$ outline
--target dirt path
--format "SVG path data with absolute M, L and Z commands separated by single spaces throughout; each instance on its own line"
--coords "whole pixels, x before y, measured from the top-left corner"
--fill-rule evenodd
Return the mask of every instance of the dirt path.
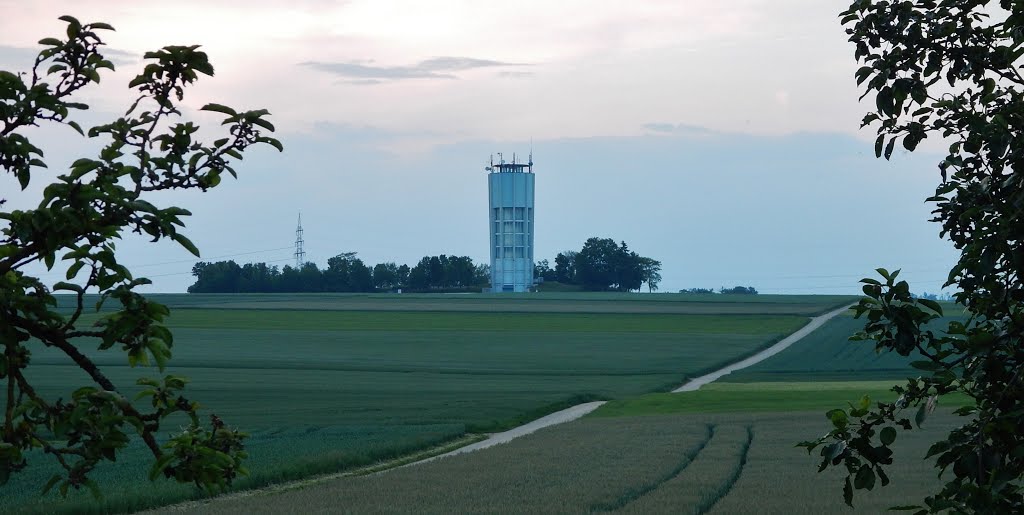
M 518 427 L 499 433 L 492 434 L 486 439 L 454 450 L 449 452 L 404 465 L 402 467 L 416 465 L 447 457 L 474 451 L 509 442 L 513 439 L 529 434 L 546 427 L 571 421 L 579 418 L 593 411 L 606 402 L 604 401 L 594 401 L 576 405 L 545 416 Z
M 813 318 L 808 324 L 770 347 L 758 353 L 743 360 L 708 374 L 692 379 L 673 391 L 673 393 L 695 391 L 705 385 L 733 372 L 756 364 L 782 351 L 820 327 L 829 320 L 849 310 L 855 304 L 851 304 L 835 310 Z

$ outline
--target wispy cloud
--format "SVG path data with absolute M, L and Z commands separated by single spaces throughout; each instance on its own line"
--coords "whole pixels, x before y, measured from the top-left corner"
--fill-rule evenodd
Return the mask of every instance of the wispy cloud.
M 641 126 L 646 130 L 652 132 L 666 134 L 678 134 L 701 135 L 712 134 L 714 131 L 705 127 L 686 124 L 656 123 L 648 123 Z
M 526 66 L 530 64 L 463 57 L 442 56 L 424 60 L 412 65 L 398 66 L 375 66 L 372 61 L 327 62 L 309 61 L 299 64 L 324 72 L 334 74 L 347 79 L 346 83 L 365 85 L 397 80 L 418 79 L 457 79 L 453 72 L 484 68 Z
M 535 76 L 535 73 L 530 71 L 502 71 L 497 74 L 498 77 L 509 78 L 526 78 Z
M 0 45 L 0 64 L 18 69 L 27 70 L 31 67 L 39 53 L 44 47 L 40 46 L 36 48 Z M 139 54 L 104 46 L 99 50 L 102 55 L 116 65 L 125 65 L 135 63 L 141 60 L 141 54 Z M 44 70 L 49 66 L 43 66 Z

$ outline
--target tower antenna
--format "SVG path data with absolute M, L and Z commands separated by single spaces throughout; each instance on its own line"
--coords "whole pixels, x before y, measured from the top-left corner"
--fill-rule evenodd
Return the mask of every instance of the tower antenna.
M 296 231 L 295 250 L 294 254 L 295 260 L 295 268 L 300 270 L 305 261 L 305 252 L 303 246 L 304 242 L 303 237 L 303 229 L 301 223 L 301 210 L 298 217 L 298 223 Z

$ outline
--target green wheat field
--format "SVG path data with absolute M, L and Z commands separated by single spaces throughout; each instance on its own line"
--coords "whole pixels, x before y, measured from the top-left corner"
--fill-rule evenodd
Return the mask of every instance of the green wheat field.
M 809 318 L 855 301 L 852 297 L 816 296 L 637 295 L 556 293 L 505 295 L 155 295 L 172 308 L 173 356 L 168 372 L 191 378 L 188 394 L 230 424 L 249 432 L 250 476 L 235 484 L 238 491 L 324 474 L 349 471 L 478 434 L 506 429 L 580 402 L 601 399 L 610 402 L 587 417 L 486 450 L 375 475 L 334 479 L 275 494 L 260 493 L 189 505 L 187 509 L 217 512 L 522 512 L 823 513 L 843 510 L 837 476 L 815 473 L 817 462 L 793 444 L 826 431 L 823 411 L 869 395 L 884 400 L 892 383 L 912 373 L 906 357 L 875 354 L 870 344 L 845 341 L 860 325 L 850 316 L 839 316 L 783 353 L 690 394 L 664 393 L 692 378 L 753 354 L 806 324 Z M 150 459 L 139 445 L 94 473 L 105 494 L 101 501 L 77 491 L 66 500 L 39 496 L 38 487 L 54 472 L 44 455 L 32 455 L 29 468 L 0 490 L 0 512 L 128 512 L 206 497 L 192 487 L 144 480 Z M 908 459 L 893 473 L 895 485 L 858 503 L 858 509 L 869 513 L 908 500 L 934 483 L 935 473 L 922 460 Z M 47 395 L 65 396 L 86 377 L 48 349 L 33 348 L 33 379 Z M 82 345 L 131 396 L 136 377 L 159 375 L 156 369 L 128 368 L 125 356 Z M 927 439 L 908 434 L 904 452 L 923 456 Z M 954 421 L 943 414 L 922 431 L 935 432 Z

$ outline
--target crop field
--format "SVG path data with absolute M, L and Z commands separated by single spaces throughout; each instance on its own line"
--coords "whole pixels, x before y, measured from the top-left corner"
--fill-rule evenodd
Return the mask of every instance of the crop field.
M 870 493 L 858 492 L 853 511 L 843 506 L 840 475 L 829 471 L 817 474 L 817 457 L 793 446 L 798 441 L 819 435 L 826 422 L 819 412 L 766 413 L 678 414 L 620 417 L 596 416 L 545 429 L 511 442 L 477 452 L 395 470 L 380 475 L 343 478 L 276 494 L 260 494 L 188 507 L 190 512 L 215 513 L 337 512 L 466 513 L 735 513 L 876 513 L 919 497 L 936 482 L 934 468 L 922 459 L 930 441 L 954 422 L 954 416 L 935 414 L 923 429 L 901 434 L 895 447 L 897 462 L 889 471 L 893 484 Z
M 909 367 L 909 362 L 924 359 L 916 352 L 906 357 L 893 352 L 876 353 L 873 341 L 849 341 L 850 336 L 863 329 L 865 321 L 849 315 L 840 315 L 829 321 L 823 326 L 784 351 L 768 359 L 743 370 L 723 377 L 720 381 L 729 382 L 797 382 L 896 380 L 920 373 Z M 957 317 L 955 305 L 949 304 L 945 310 L 947 319 L 935 322 L 935 329 L 945 328 L 945 320 Z
M 852 301 L 855 297 L 831 295 L 721 295 L 675 294 L 640 295 L 629 293 L 592 292 L 588 293 L 561 293 L 399 294 L 328 293 L 320 294 L 155 294 L 148 296 L 173 308 L 291 310 L 364 311 L 406 311 L 512 312 L 718 314 L 770 314 L 813 316 Z M 61 304 L 66 309 L 73 307 L 67 296 Z
M 842 315 L 803 340 L 766 361 L 687 394 L 655 393 L 613 399 L 584 419 L 551 428 L 494 448 L 368 477 L 342 478 L 278 494 L 261 494 L 188 508 L 213 513 L 267 513 L 287 509 L 320 514 L 342 508 L 355 512 L 382 511 L 429 513 L 476 512 L 583 513 L 606 512 L 645 513 L 879 513 L 892 506 L 916 502 L 938 485 L 935 468 L 922 458 L 931 442 L 958 422 L 949 412 L 960 400 L 949 396 L 921 429 L 900 433 L 895 446 L 897 462 L 887 470 L 894 483 L 870 493 L 859 491 L 852 511 L 842 504 L 841 476 L 835 469 L 817 474 L 818 457 L 795 447 L 796 442 L 817 437 L 830 426 L 822 413 L 868 395 L 875 400 L 893 400 L 892 383 L 914 372 L 907 365 L 912 358 L 875 354 L 872 346 L 846 340 L 862 323 Z
M 158 296 L 174 309 L 169 323 L 175 334 L 174 357 L 168 372 L 192 378 L 188 394 L 201 402 L 207 414 L 212 413 L 254 434 L 249 443 L 251 476 L 238 486 L 250 487 L 360 466 L 478 432 L 507 428 L 580 401 L 595 398 L 624 398 L 666 389 L 763 348 L 806 323 L 808 315 L 828 311 L 850 298 L 834 297 L 755 297 L 725 303 L 717 297 L 686 295 L 629 296 L 573 294 L 527 296 L 451 295 L 332 295 Z M 53 471 L 34 466 L 2 488 L 0 511 L 42 511 L 131 510 L 198 496 L 190 487 L 140 480 L 148 459 L 142 449 L 133 448 L 115 464 L 95 471 L 107 494 L 101 504 L 80 493 L 61 503 L 39 499 L 36 489 Z M 65 396 L 86 378 L 48 349 L 33 349 L 32 378 L 44 394 Z M 130 397 L 135 377 L 160 374 L 155 370 L 127 368 L 122 354 L 96 352 L 87 344 L 82 348 L 107 368 L 108 374 Z

